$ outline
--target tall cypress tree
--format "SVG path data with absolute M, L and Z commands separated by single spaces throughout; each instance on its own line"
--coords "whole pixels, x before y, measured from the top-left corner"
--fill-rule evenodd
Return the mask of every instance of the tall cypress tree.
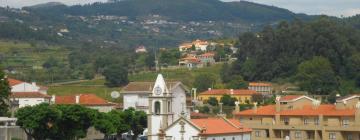
M 0 116 L 6 116 L 8 112 L 9 104 L 8 106 L 9 101 L 10 100 L 8 100 L 11 93 L 11 88 L 10 90 L 9 84 L 4 72 L 3 71 L 2 67 L 0 65 Z

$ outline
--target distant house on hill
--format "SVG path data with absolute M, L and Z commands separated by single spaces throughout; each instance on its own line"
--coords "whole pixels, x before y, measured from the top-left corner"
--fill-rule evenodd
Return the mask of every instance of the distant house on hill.
M 147 50 L 145 46 L 138 46 L 135 51 L 137 53 L 147 53 Z
M 259 93 L 268 95 L 272 94 L 272 85 L 271 83 L 257 82 L 250 82 L 248 88 L 249 89 L 254 90 Z
M 197 57 L 203 65 L 214 64 L 215 62 L 215 58 L 214 60 L 215 53 L 209 52 L 202 54 L 197 56 Z
M 95 109 L 101 112 L 109 112 L 112 110 L 117 108 L 119 106 L 115 103 L 113 103 L 99 97 L 94 94 L 76 94 L 78 95 L 59 96 L 52 95 L 51 102 L 55 103 L 56 104 L 66 104 L 70 105 L 75 104 L 82 105 L 89 108 Z
M 203 41 L 198 39 L 194 41 L 189 43 L 183 43 L 179 45 L 179 51 L 181 52 L 191 50 L 194 45 L 195 49 L 195 50 L 200 51 L 206 51 L 208 46 L 211 44 L 207 41 Z
M 188 56 L 190 57 L 181 58 L 179 61 L 179 66 L 184 66 L 190 69 L 202 67 L 203 65 L 201 62 L 201 60 L 195 57 L 194 57 Z

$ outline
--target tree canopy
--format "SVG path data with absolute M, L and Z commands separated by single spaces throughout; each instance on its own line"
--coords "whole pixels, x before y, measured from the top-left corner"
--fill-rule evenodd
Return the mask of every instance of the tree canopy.
M 0 90 L 1 88 L 0 93 L 0 116 L 6 116 L 8 112 L 8 106 L 9 108 L 8 101 L 9 101 L 8 98 L 10 96 L 11 92 L 11 90 L 7 79 L 4 72 L 3 71 L 2 67 L 0 65 Z

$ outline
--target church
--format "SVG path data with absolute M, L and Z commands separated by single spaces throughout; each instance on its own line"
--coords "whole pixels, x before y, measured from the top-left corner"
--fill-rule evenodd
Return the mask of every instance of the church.
M 190 112 L 186 106 L 186 98 L 175 98 L 177 93 L 171 93 L 166 85 L 167 85 L 162 75 L 159 74 L 156 80 L 151 93 L 148 98 L 149 102 L 148 119 L 148 140 L 251 140 L 251 129 L 243 126 L 238 120 L 232 119 L 227 119 L 222 115 L 212 118 L 190 119 Z

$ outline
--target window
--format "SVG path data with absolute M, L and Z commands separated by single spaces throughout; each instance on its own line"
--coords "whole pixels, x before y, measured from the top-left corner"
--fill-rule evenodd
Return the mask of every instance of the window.
M 336 133 L 332 132 L 330 133 L 329 134 L 329 139 L 332 140 L 336 140 Z
M 349 125 L 349 119 L 347 118 L 343 118 L 342 121 L 342 125 L 346 127 L 347 126 Z
M 302 121 L 304 121 L 304 125 L 308 125 L 309 123 L 307 118 L 303 118 L 305 119 Z
M 160 110 L 161 106 L 159 101 L 156 101 L 154 107 L 154 111 L 156 115 L 159 115 L 160 114 Z
M 301 131 L 296 131 L 295 134 L 295 138 L 297 139 L 301 139 L 301 134 L 302 136 Z
M 226 138 L 223 138 L 223 140 L 226 140 Z
M 317 118 L 314 119 L 314 124 L 317 125 L 319 125 L 319 119 Z
M 261 137 L 261 135 L 260 131 L 255 131 L 255 136 L 257 137 Z
M 348 134 L 347 136 L 347 140 L 353 140 L 352 134 Z
M 232 136 L 232 140 L 235 140 L 234 136 L 233 138 Z
M 289 125 L 289 118 L 283 118 L 282 120 L 284 124 L 285 125 Z

